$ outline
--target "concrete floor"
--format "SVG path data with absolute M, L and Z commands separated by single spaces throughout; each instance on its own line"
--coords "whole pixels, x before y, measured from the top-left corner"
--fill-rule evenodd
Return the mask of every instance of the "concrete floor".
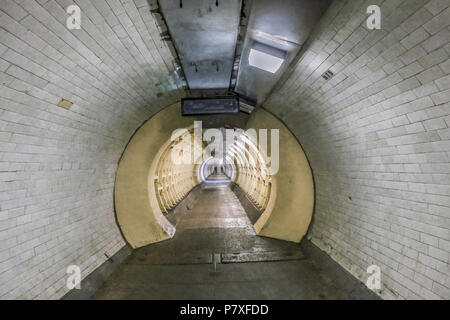
M 177 225 L 177 231 L 173 239 L 136 249 L 127 259 L 107 280 L 92 298 L 96 299 L 348 299 L 347 295 L 336 287 L 327 275 L 322 272 L 312 260 L 305 258 L 298 244 L 256 236 L 251 224 L 240 202 L 227 184 L 202 185 L 198 190 L 199 194 L 195 203 L 180 219 Z M 213 260 L 220 262 L 214 268 Z

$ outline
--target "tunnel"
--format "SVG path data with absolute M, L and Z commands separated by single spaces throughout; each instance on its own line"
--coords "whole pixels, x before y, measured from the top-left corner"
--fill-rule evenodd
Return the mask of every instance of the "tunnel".
M 40 300 L 192 300 L 450 300 L 450 3 L 446 0 L 72 0 L 0 1 L 0 300 Z

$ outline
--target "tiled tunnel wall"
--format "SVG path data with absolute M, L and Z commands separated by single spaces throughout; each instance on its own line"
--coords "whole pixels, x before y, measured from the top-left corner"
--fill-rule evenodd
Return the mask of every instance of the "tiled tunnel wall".
M 383 298 L 450 298 L 449 261 L 450 153 L 449 60 L 449 0 L 335 0 L 304 48 L 301 57 L 282 86 L 276 89 L 265 106 L 288 125 L 301 142 L 314 171 L 317 197 L 315 216 L 310 234 L 311 240 L 361 280 L 366 278 L 366 266 L 373 264 L 382 266 Z M 113 190 L 115 173 L 119 159 L 131 135 L 142 123 L 161 108 L 179 100 L 180 94 L 170 74 L 173 70 L 172 55 L 160 37 L 146 0 L 35 0 L 2 0 L 0 8 L 0 299 L 17 298 L 59 298 L 69 290 L 65 286 L 67 265 L 80 265 L 84 277 L 125 244 L 114 221 Z M 365 9 L 370 4 L 380 4 L 382 9 L 382 29 L 369 31 L 364 27 Z M 82 30 L 66 29 L 66 6 L 77 3 L 82 8 Z M 56 106 L 62 97 L 74 103 L 69 110 Z M 320 77 L 330 68 L 336 75 L 327 82 Z
M 367 277 L 366 268 L 373 264 L 380 266 L 382 284 L 381 297 L 399 299 L 450 299 L 449 257 L 450 245 L 450 65 L 448 57 L 450 53 L 450 3 L 446 0 L 408 0 L 334 1 L 303 49 L 299 59 L 264 106 L 285 122 L 301 142 L 312 167 L 316 185 L 316 204 L 312 227 L 308 237 L 355 276 L 364 281 Z M 366 9 L 371 3 L 381 6 L 381 30 L 368 30 Z M 328 81 L 321 76 L 329 69 L 336 75 Z
M 21 298 L 57 299 L 68 291 L 65 283 L 67 266 L 80 265 L 83 278 L 125 245 L 114 219 L 113 194 L 115 174 L 119 159 L 129 139 L 138 126 L 161 108 L 179 100 L 180 96 L 168 77 L 173 70 L 171 53 L 161 40 L 147 0 L 123 1 L 113 0 L 75 1 L 82 9 L 81 30 L 67 30 L 65 7 L 75 2 L 63 0 L 41 0 L 25 1 L 1 0 L 0 11 L 0 299 Z M 62 97 L 74 103 L 69 110 L 56 106 Z

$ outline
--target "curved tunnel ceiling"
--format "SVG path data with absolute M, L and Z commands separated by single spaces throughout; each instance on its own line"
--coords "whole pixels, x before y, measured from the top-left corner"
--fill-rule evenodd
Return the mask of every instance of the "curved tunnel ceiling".
M 163 25 L 167 27 L 166 41 L 171 41 L 176 49 L 188 88 L 196 95 L 211 95 L 216 91 L 224 94 L 229 93 L 238 94 L 251 103 L 250 113 L 257 103 L 261 106 L 278 80 L 298 54 L 314 26 L 331 2 L 330 0 L 260 0 L 256 1 L 244 0 L 215 1 L 209 0 L 182 1 L 178 0 L 158 0 L 154 5 L 159 7 L 156 11 L 164 20 Z M 266 60 L 274 50 L 282 54 L 281 67 L 270 71 L 252 63 L 251 54 L 258 47 L 255 52 L 266 54 Z
M 360 0 L 333 1 L 310 37 L 263 107 L 283 121 L 300 141 L 311 164 L 316 185 L 315 215 L 308 237 L 356 277 L 365 281 L 367 265 L 375 263 L 383 269 L 383 289 L 378 295 L 388 299 L 449 299 L 449 259 L 450 157 L 449 54 L 448 2 L 435 0 L 413 1 L 385 1 L 380 4 L 383 15 L 381 30 L 368 30 L 365 25 L 367 7 Z M 186 95 L 177 70 L 178 65 L 168 42 L 160 40 L 165 28 L 156 14 L 152 14 L 153 2 L 108 0 L 74 1 L 82 10 L 81 30 L 66 29 L 66 1 L 21 1 L 3 0 L 0 9 L 0 298 L 58 299 L 65 294 L 65 266 L 73 264 L 81 265 L 83 279 L 125 245 L 115 220 L 113 195 L 115 176 L 119 160 L 131 136 L 145 120 Z M 215 128 L 220 121 L 232 123 L 233 119 L 204 118 Z M 245 126 L 248 116 L 240 115 L 236 121 L 243 121 Z M 322 77 L 329 69 L 334 77 Z
M 296 57 L 309 35 L 312 29 L 330 4 L 330 0 L 283 0 L 279 1 L 265 0 L 250 1 L 247 24 L 239 59 L 239 68 L 234 90 L 239 94 L 262 105 L 279 79 Z M 251 50 L 260 43 L 285 53 L 284 61 L 278 70 L 273 74 L 267 71 L 252 66 L 249 59 Z

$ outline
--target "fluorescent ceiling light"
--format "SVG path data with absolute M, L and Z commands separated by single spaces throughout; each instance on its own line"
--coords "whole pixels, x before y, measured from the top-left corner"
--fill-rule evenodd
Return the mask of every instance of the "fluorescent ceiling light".
M 284 51 L 258 42 L 254 42 L 249 54 L 249 65 L 272 73 L 276 73 L 282 64 L 285 60 L 287 53 Z

